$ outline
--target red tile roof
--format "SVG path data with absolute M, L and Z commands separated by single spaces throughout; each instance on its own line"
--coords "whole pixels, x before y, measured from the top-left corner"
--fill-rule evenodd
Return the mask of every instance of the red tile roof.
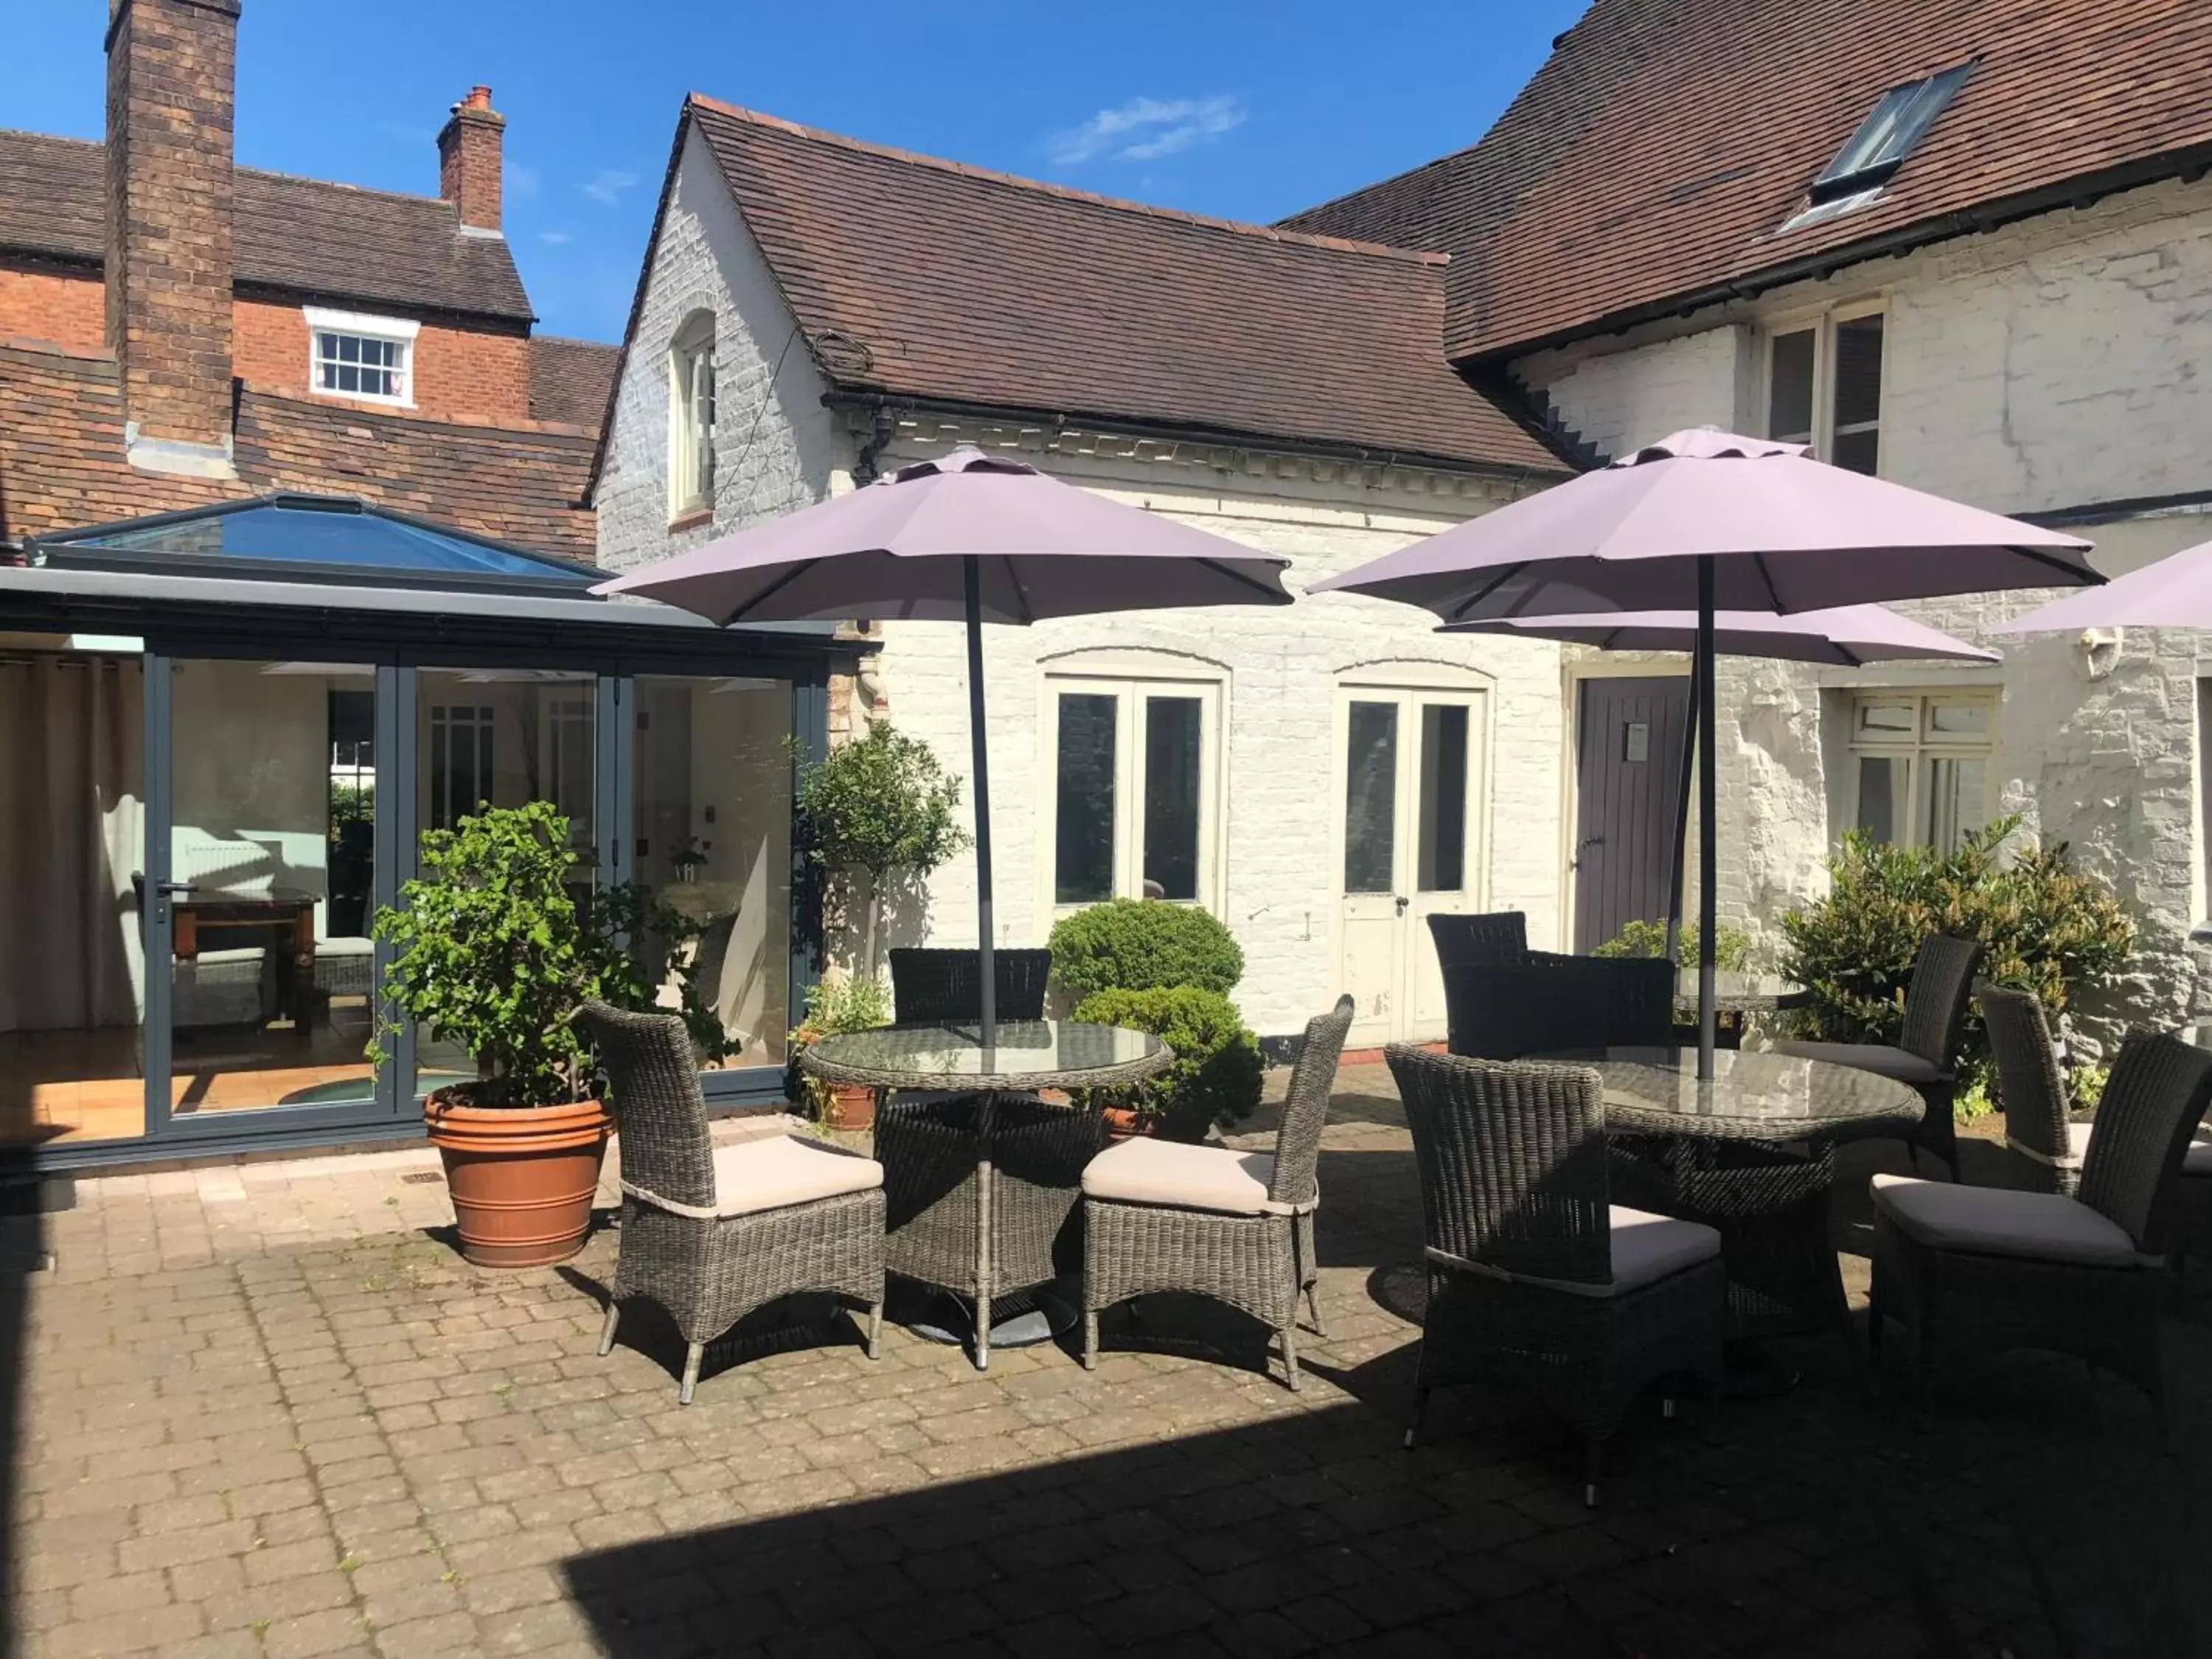
M 461 233 L 455 205 L 448 201 L 370 190 L 240 167 L 234 172 L 234 278 L 238 283 L 343 300 L 528 321 L 533 313 L 504 238 Z M 0 250 L 98 264 L 105 247 L 105 145 L 34 133 L 0 131 Z
M 1449 368 L 1440 349 L 1444 271 L 1435 258 L 1117 202 L 821 133 L 694 95 L 684 116 L 707 140 L 823 371 L 835 386 L 1012 412 L 1185 428 L 1224 437 L 1344 447 L 1465 464 L 1565 471 L 1561 460 Z
M 597 433 L 605 416 L 620 357 L 619 346 L 535 334 L 530 339 L 530 415 L 532 421 L 582 427 Z
M 2203 168 L 2212 158 L 2212 4 L 2203 0 L 1597 0 L 1479 145 L 1285 220 L 1285 228 L 1451 252 L 1445 337 L 1454 357 L 1486 356 L 1636 320 L 1641 313 L 1763 274 L 1792 275 L 1802 262 L 1838 263 L 1887 237 L 1947 234 L 2040 206 L 2040 193 L 2096 180 L 2106 186 Z M 1806 190 L 1889 88 L 1978 58 L 1965 86 L 1872 206 L 1791 232 L 1781 228 L 1806 203 Z
M 538 550 L 587 560 L 596 556 L 595 516 L 578 505 L 594 445 L 584 433 L 455 424 L 404 415 L 321 404 L 246 389 L 240 394 L 235 443 L 236 481 L 198 480 L 134 470 L 124 459 L 121 405 L 112 359 L 17 341 L 0 343 L 0 541 L 283 489 L 354 495 Z

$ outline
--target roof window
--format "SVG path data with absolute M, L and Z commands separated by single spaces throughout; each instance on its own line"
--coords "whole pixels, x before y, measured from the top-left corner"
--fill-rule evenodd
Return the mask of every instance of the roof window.
M 1969 63 L 1889 90 L 1810 188 L 1810 201 L 1814 207 L 1876 190 L 1897 172 L 1920 139 L 1942 112 L 1973 66 Z

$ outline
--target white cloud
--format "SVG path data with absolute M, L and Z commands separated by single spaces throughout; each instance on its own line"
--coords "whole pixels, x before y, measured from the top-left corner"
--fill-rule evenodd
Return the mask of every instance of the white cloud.
M 518 198 L 531 198 L 538 195 L 542 184 L 542 175 L 538 168 L 508 161 L 504 168 L 506 189 Z
M 1060 166 L 1073 166 L 1103 156 L 1116 160 L 1142 161 L 1167 156 L 1233 130 L 1246 119 L 1247 112 L 1238 100 L 1226 94 L 1200 99 L 1163 100 L 1139 96 L 1113 108 L 1101 110 L 1080 125 L 1055 134 L 1048 143 L 1051 160 Z
M 604 205 L 616 205 L 624 192 L 640 182 L 635 173 L 603 167 L 598 171 L 592 179 L 580 186 L 583 192 Z
M 566 245 L 572 240 L 571 234 L 564 230 L 549 230 L 538 233 L 537 240 L 544 244 L 556 246 Z

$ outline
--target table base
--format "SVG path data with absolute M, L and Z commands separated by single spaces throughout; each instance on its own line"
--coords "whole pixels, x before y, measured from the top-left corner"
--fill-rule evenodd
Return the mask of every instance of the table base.
M 988 1344 L 983 1356 L 987 1363 L 988 1349 L 1030 1347 L 1048 1343 L 1073 1328 L 1079 1321 L 1079 1284 L 1063 1279 L 1051 1285 L 994 1298 Z M 941 1292 L 932 1297 L 929 1311 L 902 1322 L 903 1328 L 929 1341 L 945 1346 L 966 1346 L 972 1341 L 975 1327 L 974 1303 L 953 1292 Z

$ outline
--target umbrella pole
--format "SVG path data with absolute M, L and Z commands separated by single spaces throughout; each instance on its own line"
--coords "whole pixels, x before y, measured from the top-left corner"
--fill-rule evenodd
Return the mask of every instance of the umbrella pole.
M 988 1049 L 995 1044 L 995 1000 L 991 830 L 983 675 L 980 560 L 973 555 L 963 556 L 963 579 L 966 619 L 977 878 L 981 1030 L 981 1043 Z
M 1665 939 L 1665 956 L 1670 963 L 1680 964 L 1680 938 L 1685 902 L 1688 827 L 1697 745 L 1698 713 L 1698 678 L 1693 664 L 1686 706 L 1679 770 L 1676 807 L 1672 844 L 1673 861 L 1670 869 L 1670 896 Z
M 1715 736 L 1715 565 L 1711 556 L 1705 556 L 1698 564 L 1698 630 L 1694 669 L 1699 775 L 1700 850 L 1699 854 L 1700 945 L 1698 970 L 1698 1079 L 1706 1081 L 1713 1076 L 1717 1028 L 1716 1005 L 1717 922 L 1717 761 Z

